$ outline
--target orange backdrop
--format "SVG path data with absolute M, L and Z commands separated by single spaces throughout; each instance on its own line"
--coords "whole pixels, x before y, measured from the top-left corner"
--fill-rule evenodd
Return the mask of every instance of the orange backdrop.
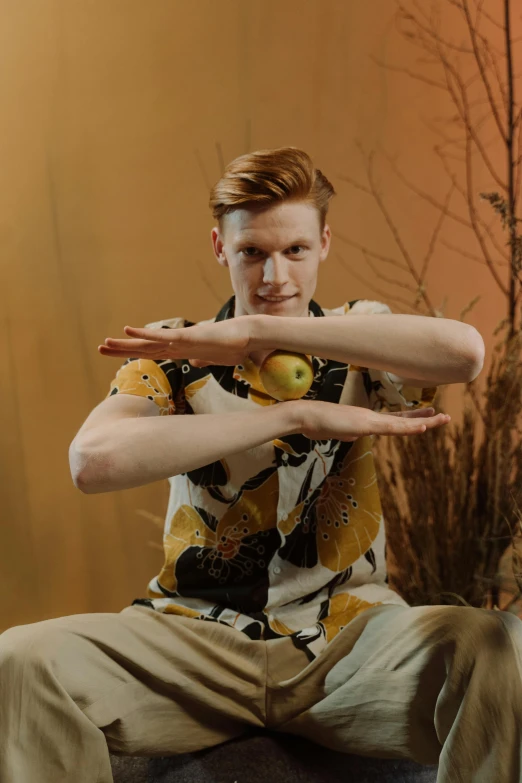
M 412 296 L 376 274 L 394 279 L 395 267 L 376 261 L 372 270 L 358 245 L 392 258 L 402 258 L 395 239 L 374 198 L 342 177 L 368 185 L 363 154 L 380 147 L 395 158 L 400 174 L 444 201 L 450 183 L 432 147 L 441 138 L 423 122 L 448 112 L 448 96 L 403 72 L 385 71 L 372 58 L 384 59 L 418 74 L 419 50 L 407 45 L 396 32 L 390 0 L 348 4 L 345 0 L 209 0 L 144 3 L 140 0 L 69 2 L 65 0 L 5 0 L 0 6 L 0 114 L 2 118 L 0 216 L 2 314 L 0 379 L 1 457 L 0 628 L 55 616 L 88 611 L 117 611 L 140 595 L 161 564 L 161 529 L 148 514 L 163 520 L 167 499 L 168 482 L 112 494 L 84 496 L 71 484 L 67 447 L 91 409 L 104 398 L 120 361 L 101 357 L 96 348 L 107 336 L 123 336 L 123 326 L 177 316 L 198 320 L 213 316 L 232 293 L 227 270 L 217 264 L 211 252 L 208 192 L 226 161 L 253 149 L 292 145 L 306 149 L 338 190 L 329 214 L 334 236 L 331 255 L 322 268 L 315 299 L 328 308 L 357 297 Z M 456 318 L 472 298 L 482 297 L 467 319 L 483 333 L 490 352 L 492 330 L 505 311 L 504 298 L 484 265 L 439 245 L 433 255 L 426 281 L 431 299 L 438 308 L 447 296 L 446 316 Z M 374 179 L 414 264 L 420 269 L 437 221 L 437 212 L 403 183 L 379 151 L 374 158 Z M 445 240 L 477 254 L 471 234 L 455 221 L 444 221 Z M 477 164 L 476 189 L 494 190 L 488 170 Z M 503 166 L 504 150 L 491 147 L 494 165 Z M 448 404 L 458 410 L 461 388 L 453 388 Z M 466 209 L 457 192 L 451 202 L 457 212 Z

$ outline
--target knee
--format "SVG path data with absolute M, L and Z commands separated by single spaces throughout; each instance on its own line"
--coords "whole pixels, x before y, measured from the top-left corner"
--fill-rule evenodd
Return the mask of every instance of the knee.
M 459 653 L 469 659 L 476 659 L 483 655 L 495 654 L 499 656 L 506 652 L 512 652 L 514 639 L 518 641 L 518 648 L 522 652 L 522 623 L 519 618 L 504 612 L 471 607 L 462 607 L 446 606 L 437 608 L 441 612 L 435 612 L 433 617 L 437 631 L 439 641 L 448 643 Z
M 25 666 L 29 663 L 51 663 L 64 642 L 62 630 L 52 626 L 52 620 L 11 627 L 0 634 L 0 675 L 12 670 L 21 665 Z
M 493 652 L 500 651 L 507 647 L 512 647 L 511 633 L 508 629 L 512 624 L 515 632 L 520 634 L 520 630 L 517 625 L 522 627 L 521 621 L 513 615 L 503 612 L 492 610 L 464 607 L 462 614 L 462 621 L 459 629 L 458 638 L 461 643 L 466 643 L 479 649 Z

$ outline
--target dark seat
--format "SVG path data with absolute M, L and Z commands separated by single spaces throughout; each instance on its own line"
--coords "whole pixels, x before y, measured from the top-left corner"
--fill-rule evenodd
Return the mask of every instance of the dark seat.
M 435 783 L 437 776 L 437 766 L 424 766 L 410 761 L 369 758 L 332 751 L 309 741 L 288 735 L 264 732 L 260 734 L 248 735 L 197 753 L 161 758 L 128 757 L 111 754 L 111 761 L 115 783 Z

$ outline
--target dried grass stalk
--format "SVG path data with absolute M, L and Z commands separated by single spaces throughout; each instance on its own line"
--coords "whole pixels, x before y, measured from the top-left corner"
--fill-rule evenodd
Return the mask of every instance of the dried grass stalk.
M 520 507 L 522 488 L 522 442 L 520 436 L 522 394 L 521 332 L 509 337 L 507 322 L 502 327 L 506 334 L 495 348 L 481 402 L 478 398 L 476 381 L 466 385 L 464 410 L 460 424 L 452 424 L 415 436 L 400 438 L 381 437 L 375 439 L 375 454 L 387 533 L 390 585 L 400 593 L 410 605 L 462 603 L 477 607 L 489 606 L 519 611 L 517 602 L 522 592 L 522 529 Z M 500 567 L 501 559 L 511 543 L 510 568 Z M 500 606 L 501 593 L 508 594 L 507 605 Z

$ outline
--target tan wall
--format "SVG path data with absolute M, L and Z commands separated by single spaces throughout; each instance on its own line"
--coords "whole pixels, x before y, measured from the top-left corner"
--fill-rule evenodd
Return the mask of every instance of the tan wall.
M 105 396 L 119 361 L 99 356 L 96 346 L 108 336 L 123 336 L 122 327 L 179 315 L 195 320 L 212 317 L 232 292 L 227 271 L 213 260 L 209 237 L 208 188 L 220 174 L 220 154 L 226 162 L 244 151 L 290 144 L 306 149 L 337 188 L 330 219 L 333 230 L 386 254 L 398 255 L 393 238 L 372 200 L 340 178 L 345 174 L 365 181 L 357 139 L 368 149 L 378 141 L 399 158 L 403 172 L 443 199 L 448 183 L 430 149 L 434 140 L 418 116 L 445 109 L 444 96 L 400 74 L 384 74 L 369 56 L 396 58 L 414 68 L 417 53 L 402 44 L 392 29 L 390 0 L 354 3 L 343 0 L 199 0 L 196 4 L 178 0 L 84 0 L 4 0 L 0 5 L 0 114 L 2 121 L 0 152 L 1 344 L 0 627 L 76 612 L 117 611 L 140 595 L 161 563 L 161 529 L 137 513 L 140 508 L 164 517 L 168 482 L 119 493 L 86 497 L 73 487 L 68 466 L 68 445 L 91 409 Z M 483 298 L 468 319 L 488 336 L 503 313 L 503 301 L 485 268 L 446 250 L 435 255 L 427 283 L 437 306 L 449 294 L 448 317 L 455 317 L 476 294 Z M 314 298 L 329 308 L 356 297 L 383 298 L 349 271 L 375 281 L 361 254 L 336 237 Z M 419 264 L 436 220 L 433 211 L 399 184 L 382 160 L 376 159 L 376 176 L 415 262 Z M 465 231 L 449 226 L 453 242 L 470 243 Z M 393 289 L 386 283 L 376 282 L 385 294 Z M 482 170 L 482 186 L 492 189 Z

